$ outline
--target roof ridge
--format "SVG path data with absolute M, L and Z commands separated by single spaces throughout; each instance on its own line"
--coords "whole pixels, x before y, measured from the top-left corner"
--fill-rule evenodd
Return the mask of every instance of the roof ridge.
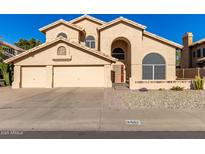
M 144 34 L 155 38 L 165 42 L 174 46 L 179 47 L 177 48 L 181 48 L 184 47 L 180 44 L 173 41 L 169 40 L 165 38 L 155 34 L 147 31 L 144 31 Z
M 62 23 L 66 25 L 70 26 L 80 31 L 83 31 L 85 29 L 72 23 L 63 19 L 59 19 L 59 20 L 53 22 L 39 29 L 42 33 L 44 31 L 47 29 L 56 25 L 60 23 Z
M 87 14 L 83 14 L 85 15 L 80 16 L 69 21 L 69 22 L 74 23 L 85 18 L 87 18 L 96 22 L 102 24 L 102 25 L 106 23 L 106 22 L 97 18 Z
M 121 16 L 117 18 L 112 20 L 109 22 L 108 22 L 103 25 L 99 27 L 98 26 L 98 30 L 104 29 L 104 28 L 113 24 L 120 21 L 128 22 L 129 24 L 134 25 L 137 27 L 144 29 L 148 28 L 147 27 L 143 25 L 129 19 L 125 18 Z
M 17 59 L 22 57 L 39 49 L 45 47 L 58 41 L 64 41 L 70 44 L 83 49 L 98 55 L 108 59 L 112 61 L 117 61 L 117 59 L 109 56 L 110 55 L 105 54 L 100 51 L 94 50 L 82 45 L 82 44 L 76 42 L 72 42 L 63 37 L 59 37 L 54 40 L 49 42 L 47 42 L 42 44 L 26 51 L 10 58 L 5 60 L 4 62 L 7 63 L 9 63 Z

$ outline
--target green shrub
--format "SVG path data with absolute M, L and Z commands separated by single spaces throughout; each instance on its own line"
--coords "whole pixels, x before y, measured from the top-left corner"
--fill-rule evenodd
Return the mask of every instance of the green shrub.
M 194 89 L 197 90 L 203 90 L 204 82 L 204 78 L 203 80 L 200 76 L 196 76 L 194 82 Z
M 169 90 L 182 91 L 185 89 L 182 87 L 178 86 L 174 86 Z
M 12 75 L 11 74 L 12 70 L 12 66 L 10 64 L 0 63 L 0 69 L 4 79 L 4 84 L 7 85 L 11 85 L 12 79 Z

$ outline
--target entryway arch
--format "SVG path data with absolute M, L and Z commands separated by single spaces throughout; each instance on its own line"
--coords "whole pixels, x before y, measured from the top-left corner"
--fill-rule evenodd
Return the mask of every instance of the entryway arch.
M 114 39 L 111 45 L 111 56 L 118 59 L 118 60 L 119 61 L 112 65 L 112 82 L 115 83 L 124 83 L 129 82 L 129 78 L 131 77 L 131 46 L 130 42 L 127 38 L 123 37 L 119 37 L 115 39 Z

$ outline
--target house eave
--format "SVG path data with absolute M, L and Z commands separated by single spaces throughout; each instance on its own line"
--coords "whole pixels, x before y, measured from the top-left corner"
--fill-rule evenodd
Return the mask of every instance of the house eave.
M 75 42 L 71 42 L 68 40 L 62 37 L 60 37 L 50 42 L 46 43 L 45 43 L 33 48 L 22 53 L 5 60 L 3 61 L 6 63 L 10 63 L 14 62 L 19 59 L 25 56 L 38 50 L 48 46 L 59 41 L 62 41 L 76 47 L 77 48 L 79 48 L 85 50 L 89 52 L 105 59 L 112 62 L 116 62 L 117 60 L 118 59 L 109 56 L 100 51 L 96 51 L 80 44 Z
M 178 49 L 182 49 L 183 47 L 183 46 L 179 44 L 174 42 L 162 37 L 147 31 L 143 31 L 145 32 L 143 34 L 147 36 L 160 41 L 172 46 Z

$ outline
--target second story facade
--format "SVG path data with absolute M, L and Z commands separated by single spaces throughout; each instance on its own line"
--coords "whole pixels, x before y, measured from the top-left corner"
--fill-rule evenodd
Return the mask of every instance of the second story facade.
M 181 67 L 184 68 L 201 68 L 205 67 L 205 39 L 202 39 L 198 41 L 194 42 L 193 41 L 193 35 L 190 31 L 183 36 L 183 43 L 184 47 L 182 51 L 181 60 Z

